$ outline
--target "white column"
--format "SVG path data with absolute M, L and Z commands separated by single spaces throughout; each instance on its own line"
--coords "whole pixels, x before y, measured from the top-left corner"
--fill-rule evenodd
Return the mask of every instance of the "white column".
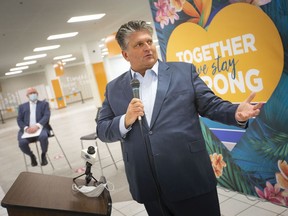
M 101 42 L 90 42 L 92 43 L 83 44 L 82 47 L 82 52 L 85 64 L 89 79 L 92 92 L 93 96 L 94 99 L 97 107 L 100 107 L 102 104 L 99 93 L 97 82 L 96 82 L 92 66 L 92 64 L 99 62 L 102 62 L 101 51 L 99 47 L 99 43 Z

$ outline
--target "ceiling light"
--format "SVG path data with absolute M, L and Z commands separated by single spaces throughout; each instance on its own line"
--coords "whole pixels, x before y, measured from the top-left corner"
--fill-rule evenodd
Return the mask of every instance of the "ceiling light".
M 15 71 L 27 69 L 30 67 L 28 66 L 23 66 L 21 67 L 11 68 L 10 71 Z
M 16 67 L 20 66 L 31 65 L 29 64 L 34 64 L 38 61 L 34 60 L 32 61 L 30 61 L 19 63 L 16 64 Z
M 6 72 L 5 75 L 8 75 L 6 76 L 11 75 L 22 73 L 21 69 L 20 71 Z
M 50 35 L 47 39 L 48 40 L 60 39 L 64 38 L 73 37 L 79 34 L 77 33 L 79 32 L 70 32 L 72 33 L 67 33 L 54 35 Z
M 56 49 L 60 47 L 60 45 L 54 45 L 50 46 L 40 47 L 34 49 L 33 51 L 36 52 L 40 51 L 49 50 Z
M 62 63 L 63 62 L 73 61 L 76 60 L 76 57 L 72 57 L 74 58 L 62 59 Z
M 78 16 L 70 18 L 67 22 L 69 23 L 78 22 L 87 21 L 100 19 L 106 15 L 107 14 L 104 13 L 100 14 L 88 15 L 82 16 Z
M 52 59 L 54 60 L 58 60 L 72 57 L 72 54 L 66 54 L 68 55 L 57 56 Z
M 47 56 L 47 54 L 38 54 L 40 55 L 35 55 L 23 57 L 25 58 L 22 60 L 29 60 L 33 59 L 42 58 Z

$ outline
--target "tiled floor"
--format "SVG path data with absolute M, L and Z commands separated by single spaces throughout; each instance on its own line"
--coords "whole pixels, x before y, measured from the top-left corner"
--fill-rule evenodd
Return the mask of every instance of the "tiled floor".
M 51 123 L 56 134 L 64 149 L 73 169 L 70 169 L 59 150 L 51 138 L 50 142 L 49 153 L 55 167 L 55 171 L 48 165 L 44 167 L 44 173 L 49 174 L 72 177 L 78 176 L 83 171 L 84 163 L 80 156 L 81 149 L 80 146 L 80 137 L 95 131 L 95 121 L 96 107 L 93 101 L 91 100 L 84 103 L 77 103 L 69 105 L 66 108 L 58 110 L 52 110 Z M 7 119 L 4 124 L 0 124 L 0 145 L 1 151 L 0 156 L 0 173 L 0 199 L 1 201 L 21 171 L 25 171 L 24 161 L 23 156 L 17 145 L 16 136 L 18 128 L 16 123 L 16 119 Z M 144 206 L 132 200 L 129 193 L 125 176 L 120 145 L 119 143 L 114 143 L 109 145 L 113 155 L 117 161 L 118 169 L 117 171 L 114 166 L 109 166 L 104 169 L 104 177 L 115 186 L 114 191 L 111 191 L 112 201 L 112 216 L 147 216 Z M 287 208 L 275 205 L 265 201 L 260 200 L 255 197 L 247 197 L 236 192 L 227 190 L 219 187 L 218 191 L 220 203 L 221 213 L 224 216 L 288 216 L 288 212 Z M 100 148 L 104 166 L 112 164 L 104 144 Z M 101 175 L 98 161 L 92 168 L 93 175 L 98 179 Z M 7 212 L 5 208 L 0 207 L 0 216 L 8 216 Z M 29 168 L 30 172 L 40 172 L 39 167 Z

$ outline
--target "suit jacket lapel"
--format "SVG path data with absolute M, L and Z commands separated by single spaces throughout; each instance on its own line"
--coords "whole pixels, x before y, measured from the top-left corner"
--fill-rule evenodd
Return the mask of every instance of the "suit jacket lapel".
M 133 97 L 133 94 L 132 89 L 130 85 L 131 79 L 132 79 L 131 76 L 131 72 L 129 71 L 128 70 L 120 83 L 122 84 L 118 87 L 121 88 L 118 90 L 122 91 L 122 92 L 124 96 L 125 100 L 129 101 L 128 103 L 130 102 Z
M 24 117 L 24 122 L 28 125 L 30 125 L 30 112 L 31 114 L 30 106 L 30 102 L 29 101 L 27 102 L 23 105 L 25 107 L 22 109 L 29 111 L 27 113 L 29 114 L 25 114 Z
M 36 104 L 36 108 L 35 113 L 36 111 L 35 116 L 36 124 L 41 118 L 40 113 L 41 115 L 41 109 L 42 109 L 39 101 L 37 101 Z
M 158 116 L 160 111 L 169 86 L 171 79 L 171 73 L 168 73 L 169 66 L 166 64 L 160 61 L 159 60 L 158 79 L 158 84 L 155 101 L 153 111 L 152 117 L 150 125 L 150 128 L 152 128 Z

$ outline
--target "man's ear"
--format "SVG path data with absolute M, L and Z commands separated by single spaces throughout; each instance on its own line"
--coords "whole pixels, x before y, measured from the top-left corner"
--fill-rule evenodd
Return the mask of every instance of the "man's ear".
M 127 52 L 126 52 L 122 50 L 122 55 L 125 59 L 125 60 L 129 61 L 129 58 Z

